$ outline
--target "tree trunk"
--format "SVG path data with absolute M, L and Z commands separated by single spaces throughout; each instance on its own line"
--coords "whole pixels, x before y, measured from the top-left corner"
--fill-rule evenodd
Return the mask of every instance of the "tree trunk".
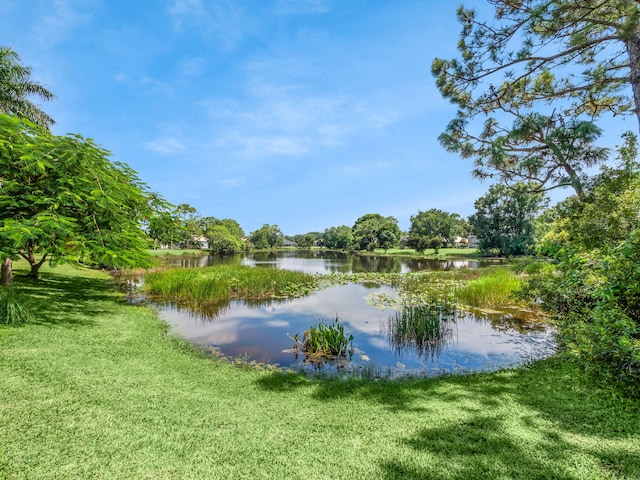
M 39 277 L 39 269 L 44 263 L 46 259 L 47 255 L 45 254 L 39 262 L 35 262 L 32 255 L 29 261 L 31 268 L 29 274 L 27 274 L 27 278 L 38 279 Z
M 635 111 L 639 124 L 640 129 L 640 29 L 626 42 L 626 44 L 630 62 L 630 73 L 629 77 L 634 97 Z
M 6 288 L 11 287 L 12 283 L 12 261 L 10 257 L 6 257 L 3 262 L 1 267 L 0 278 L 0 286 Z

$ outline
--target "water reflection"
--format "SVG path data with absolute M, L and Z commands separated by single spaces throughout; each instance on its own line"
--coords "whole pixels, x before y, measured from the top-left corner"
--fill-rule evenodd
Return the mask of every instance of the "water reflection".
M 374 255 L 359 255 L 341 252 L 320 250 L 298 250 L 294 251 L 258 252 L 237 256 L 222 256 L 212 255 L 197 257 L 167 257 L 166 261 L 171 264 L 186 267 L 201 267 L 220 264 L 239 264 L 253 266 L 261 268 L 273 268 L 325 274 L 336 273 L 360 273 L 367 272 L 390 273 L 405 273 L 426 270 L 447 270 L 473 268 L 480 268 L 501 263 L 501 260 L 487 259 L 452 259 L 448 260 L 428 259 L 417 259 L 406 257 Z
M 178 334 L 200 345 L 215 348 L 228 357 L 248 357 L 252 360 L 312 372 L 330 372 L 368 368 L 393 376 L 410 373 L 424 375 L 452 372 L 494 369 L 553 353 L 554 344 L 551 333 L 543 328 L 523 327 L 531 323 L 521 318 L 522 328 L 510 328 L 505 320 L 495 329 L 488 316 L 477 316 L 469 312 L 435 312 L 432 332 L 412 335 L 406 328 L 403 334 L 389 319 L 403 312 L 371 307 L 371 297 L 384 296 L 397 297 L 398 292 L 391 287 L 354 284 L 348 284 L 329 288 L 299 299 L 272 301 L 234 301 L 204 314 L 197 314 L 173 305 L 161 306 L 162 315 Z M 329 320 L 338 316 L 347 334 L 353 334 L 354 355 L 351 362 L 308 362 L 303 356 L 290 353 L 293 343 L 288 336 L 305 330 L 319 321 Z

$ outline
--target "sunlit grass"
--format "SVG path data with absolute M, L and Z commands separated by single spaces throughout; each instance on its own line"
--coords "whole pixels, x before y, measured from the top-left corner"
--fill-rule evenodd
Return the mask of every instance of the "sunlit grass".
M 236 265 L 218 265 L 218 266 L 199 268 L 177 268 L 151 273 L 145 276 L 144 290 L 153 295 L 160 295 L 164 299 L 197 306 L 223 302 L 236 298 L 259 299 L 293 297 L 304 295 L 310 292 L 316 283 L 315 276 L 306 273 Z
M 16 285 L 32 298 L 34 321 L 20 327 L 0 326 L 0 478 L 13 480 L 84 479 L 350 479 L 421 479 L 452 480 L 493 478 L 516 479 L 640 479 L 640 401 L 596 384 L 570 363 L 551 358 L 522 369 L 483 374 L 400 381 L 308 378 L 296 374 L 256 368 L 241 368 L 206 356 L 167 335 L 167 329 L 150 309 L 125 303 L 104 272 L 61 267 L 54 270 L 44 267 L 42 281 L 17 278 Z
M 455 288 L 454 295 L 460 302 L 468 306 L 477 307 L 496 308 L 505 307 L 515 303 L 513 296 L 520 288 L 521 284 L 521 280 L 511 269 L 503 268 L 496 268 L 494 269 L 486 269 L 483 275 L 464 284 Z

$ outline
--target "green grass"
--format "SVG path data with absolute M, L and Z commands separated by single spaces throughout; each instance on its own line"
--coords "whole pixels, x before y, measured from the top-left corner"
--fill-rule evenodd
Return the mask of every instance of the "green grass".
M 218 265 L 216 266 L 190 269 L 184 268 L 177 268 L 150 273 L 145 276 L 145 291 L 153 295 L 159 295 L 166 299 L 184 303 L 195 306 L 217 304 L 235 298 L 260 299 L 299 296 L 308 293 L 315 285 L 316 281 L 313 275 L 293 271 L 251 267 L 238 265 Z
M 29 294 L 36 313 L 32 322 L 18 327 L 0 327 L 0 478 L 9 479 L 395 479 L 631 479 L 640 477 L 640 400 L 623 398 L 612 390 L 599 388 L 568 363 L 552 358 L 519 370 L 477 375 L 401 381 L 333 380 L 311 379 L 266 369 L 244 368 L 206 357 L 169 336 L 153 311 L 124 303 L 111 287 L 111 280 L 100 272 L 59 268 L 53 273 L 44 268 L 42 281 L 15 280 Z
M 479 307 L 499 308 L 511 305 L 515 303 L 513 296 L 514 293 L 520 290 L 521 280 L 511 268 L 499 268 L 483 269 L 484 276 L 471 280 L 465 284 L 456 288 L 454 292 L 455 297 L 462 303 L 468 306 Z

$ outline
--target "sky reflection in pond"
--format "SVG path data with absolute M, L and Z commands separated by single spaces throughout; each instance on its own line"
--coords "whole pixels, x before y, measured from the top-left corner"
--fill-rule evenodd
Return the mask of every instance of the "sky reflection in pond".
M 492 319 L 463 312 L 446 324 L 450 331 L 440 348 L 428 354 L 412 345 L 395 345 L 389 333 L 389 320 L 397 310 L 374 308 L 367 299 L 378 294 L 397 295 L 392 287 L 349 284 L 324 289 L 302 298 L 282 301 L 254 302 L 253 306 L 243 301 L 233 301 L 209 316 L 190 312 L 174 306 L 161 307 L 161 314 L 177 334 L 197 344 L 217 348 L 224 355 L 231 357 L 246 357 L 257 362 L 277 364 L 282 367 L 301 368 L 311 372 L 319 370 L 329 373 L 338 370 L 374 370 L 382 375 L 396 376 L 406 374 L 434 375 L 440 373 L 497 369 L 551 354 L 555 348 L 552 335 L 540 322 L 520 322 L 517 328 L 511 328 L 500 315 Z M 331 322 L 337 315 L 346 332 L 354 335 L 353 345 L 356 352 L 349 363 L 325 363 L 322 368 L 304 361 L 304 356 L 289 352 L 294 343 L 286 334 L 300 334 L 319 321 Z

